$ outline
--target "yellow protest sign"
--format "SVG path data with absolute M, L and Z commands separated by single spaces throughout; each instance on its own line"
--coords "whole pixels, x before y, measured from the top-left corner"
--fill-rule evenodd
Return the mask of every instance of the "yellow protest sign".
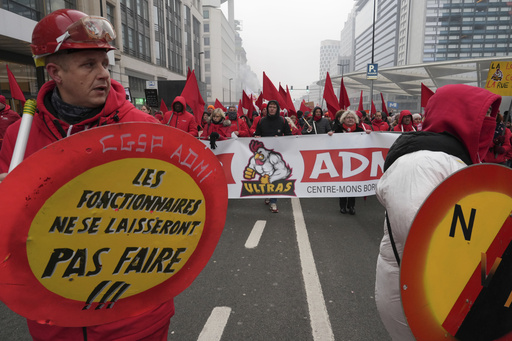
M 145 123 L 127 123 L 88 130 L 52 144 L 29 157 L 10 173 L 0 185 L 0 206 L 10 208 L 0 212 L 1 227 L 0 232 L 0 299 L 16 312 L 30 319 L 63 326 L 82 326 L 102 324 L 141 314 L 171 299 L 189 286 L 207 263 L 214 250 L 223 229 L 227 207 L 227 185 L 223 170 L 215 155 L 199 141 L 185 132 L 164 125 Z
M 488 90 L 496 94 L 503 96 L 512 96 L 512 62 L 508 61 L 493 61 L 490 65 L 485 87 Z
M 512 238 L 512 196 L 511 169 L 500 165 L 484 164 L 471 166 L 453 174 L 438 186 L 425 201 L 416 216 L 408 236 L 404 250 L 400 274 L 401 292 L 404 311 L 410 327 L 417 340 L 467 340 L 471 339 L 508 340 L 512 334 Z

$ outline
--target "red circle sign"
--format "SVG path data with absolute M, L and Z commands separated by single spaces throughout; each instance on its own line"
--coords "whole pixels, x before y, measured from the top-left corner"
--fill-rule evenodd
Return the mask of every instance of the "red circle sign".
M 404 311 L 410 327 L 417 340 L 508 340 L 512 334 L 512 180 L 512 169 L 503 166 L 491 164 L 480 164 L 465 168 L 453 174 L 440 184 L 425 201 L 415 218 L 406 241 L 400 273 L 401 292 Z
M 88 130 L 52 144 L 32 155 L 11 172 L 0 185 L 2 195 L 0 199 L 2 228 L 0 234 L 0 299 L 14 311 L 29 319 L 62 326 L 85 326 L 102 324 L 141 314 L 171 299 L 190 285 L 207 263 L 214 251 L 223 229 L 227 208 L 227 186 L 223 170 L 215 155 L 202 143 L 185 132 L 162 125 L 146 123 L 126 123 Z

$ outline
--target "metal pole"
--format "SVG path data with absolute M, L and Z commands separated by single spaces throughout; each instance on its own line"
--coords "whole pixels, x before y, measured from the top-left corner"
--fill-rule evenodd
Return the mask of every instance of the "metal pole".
M 375 39 L 375 24 L 376 4 L 376 0 L 373 1 L 374 4 L 372 22 L 373 20 L 372 31 L 372 48 L 371 59 L 371 63 L 374 64 L 374 59 Z M 370 100 L 369 105 L 370 111 L 371 113 L 371 103 L 373 99 L 373 79 L 371 80 L 370 91 Z
M 232 102 L 231 93 L 232 93 L 231 86 L 231 82 L 233 79 L 234 78 L 230 78 L 229 81 L 229 100 L 230 104 L 228 105 L 232 105 L 231 100 Z

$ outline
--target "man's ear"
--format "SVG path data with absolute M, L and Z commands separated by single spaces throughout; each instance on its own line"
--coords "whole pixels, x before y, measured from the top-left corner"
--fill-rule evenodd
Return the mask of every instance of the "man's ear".
M 49 63 L 46 65 L 46 69 L 48 74 L 57 84 L 61 84 L 62 82 L 62 78 L 60 74 L 62 70 L 62 68 L 58 65 L 54 63 Z

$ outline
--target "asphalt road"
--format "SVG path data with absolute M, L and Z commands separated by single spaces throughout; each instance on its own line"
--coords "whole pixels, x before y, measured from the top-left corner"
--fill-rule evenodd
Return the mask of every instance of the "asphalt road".
M 216 250 L 208 264 L 192 285 L 175 299 L 176 313 L 171 322 L 168 339 L 174 341 L 257 340 L 302 340 L 306 341 L 341 340 L 345 341 L 368 340 L 386 341 L 390 339 L 380 321 L 374 299 L 375 266 L 383 227 L 383 208 L 374 196 L 366 199 L 358 198 L 356 205 L 357 214 L 353 216 L 340 214 L 336 198 L 294 200 L 280 199 L 278 203 L 280 213 L 272 214 L 262 200 L 230 200 L 225 228 Z M 24 320 L 0 303 L 0 340 L 31 340 Z M 304 220 L 302 225 L 297 207 L 301 208 Z

